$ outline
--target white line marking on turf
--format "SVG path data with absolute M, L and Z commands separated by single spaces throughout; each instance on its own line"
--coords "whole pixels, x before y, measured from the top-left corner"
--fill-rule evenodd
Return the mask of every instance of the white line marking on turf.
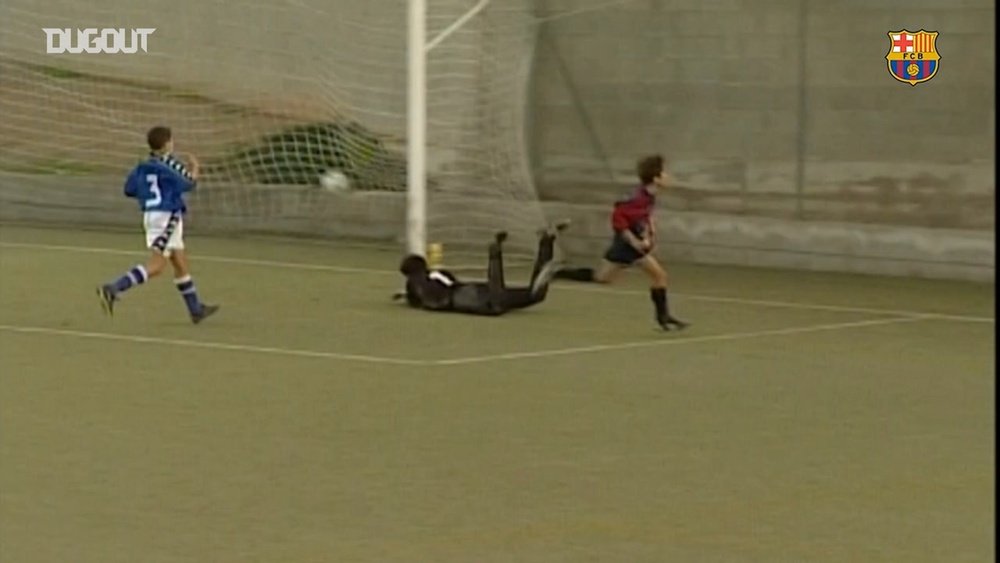
M 653 340 L 546 350 L 478 356 L 432 361 L 433 365 L 446 366 L 560 356 L 575 355 L 606 351 L 679 345 L 706 342 L 739 340 L 772 336 L 791 335 L 910 322 L 926 320 L 922 317 L 896 317 L 892 318 L 788 328 L 749 332 L 700 336 L 684 338 Z
M 169 345 L 217 350 L 245 352 L 372 363 L 413 366 L 449 366 L 584 354 L 596 352 L 678 345 L 717 341 L 728 341 L 775 336 L 801 334 L 927 320 L 921 317 L 893 317 L 893 318 L 788 328 L 749 332 L 712 335 L 674 339 L 664 335 L 664 339 L 512 353 L 466 357 L 440 360 L 423 360 L 304 350 L 250 345 L 151 337 L 28 326 L 0 325 L 0 331 L 28 334 L 41 334 L 80 338 L 131 342 L 145 344 Z
M 946 320 L 962 322 L 981 323 L 993 323 L 996 319 L 989 317 L 972 316 L 941 313 L 927 312 L 844 306 L 751 299 L 733 298 L 721 296 L 709 296 L 690 294 L 679 294 L 684 298 L 694 300 L 722 303 L 728 303 L 766 307 L 820 310 L 835 312 L 850 312 L 868 314 L 877 314 L 896 315 L 926 319 Z
M 316 358 L 373 363 L 403 365 L 425 365 L 427 361 L 330 352 L 314 351 L 250 345 L 151 337 L 95 332 L 24 326 L 0 325 L 0 330 L 25 334 L 43 334 L 82 338 L 132 342 L 145 344 L 168 345 L 208 349 Z
M 678 297 L 699 301 L 736 304 L 741 305 L 852 313 L 894 315 L 961 322 L 980 323 L 995 323 L 995 318 L 987 317 L 928 312 L 861 307 L 739 298 L 681 293 L 674 293 Z M 399 275 L 395 270 L 341 266 L 311 263 L 275 261 L 226 257 L 198 254 L 196 260 L 200 261 L 303 270 L 386 275 Z M 0 247 L 103 254 L 138 256 L 146 256 L 146 252 L 94 247 L 85 247 L 9 242 L 0 241 Z M 556 284 L 553 289 L 571 291 L 610 294 L 647 295 L 644 291 L 575 285 Z
M 336 272 L 340 273 L 397 274 L 395 272 L 379 269 L 349 267 L 307 263 L 264 260 L 200 255 L 195 258 L 199 261 L 273 267 L 278 268 Z M 30 249 L 86 253 L 137 256 L 148 256 L 149 252 L 93 247 L 82 247 L 59 245 L 47 245 L 28 243 L 22 243 L 0 242 L 0 247 L 22 248 Z
M 834 312 L 887 315 L 901 316 L 925 319 L 947 320 L 959 322 L 982 323 L 994 323 L 995 319 L 991 317 L 970 316 L 930 312 L 832 305 L 809 303 L 739 298 L 672 292 L 671 294 L 688 300 L 753 306 L 810 310 L 818 310 Z M 613 294 L 648 295 L 648 291 L 643 291 L 579 285 L 580 286 L 552 286 L 561 289 L 585 292 Z

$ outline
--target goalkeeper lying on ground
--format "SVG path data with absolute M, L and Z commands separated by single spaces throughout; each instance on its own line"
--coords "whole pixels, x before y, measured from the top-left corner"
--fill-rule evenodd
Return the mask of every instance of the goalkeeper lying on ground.
M 545 230 L 540 236 L 537 255 L 529 287 L 506 287 L 502 257 L 502 244 L 507 235 L 503 232 L 497 233 L 495 240 L 490 246 L 487 278 L 486 282 L 462 282 L 446 270 L 429 269 L 426 260 L 421 256 L 413 254 L 406 256 L 401 263 L 400 271 L 406 278 L 406 292 L 397 294 L 395 298 L 404 298 L 411 307 L 435 311 L 451 311 L 469 314 L 497 316 L 512 310 L 525 308 L 544 301 L 550 281 L 556 270 L 554 259 L 554 246 L 557 232 L 566 228 L 565 222 L 554 229 Z

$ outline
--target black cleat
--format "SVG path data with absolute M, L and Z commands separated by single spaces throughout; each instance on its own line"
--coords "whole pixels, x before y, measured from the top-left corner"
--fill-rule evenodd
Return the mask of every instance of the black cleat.
M 214 314 L 219 310 L 220 306 L 218 305 L 203 305 L 200 313 L 191 316 L 191 319 L 194 324 L 198 324 L 210 316 Z
M 113 316 L 114 308 L 114 304 L 117 299 L 116 293 L 111 285 L 105 285 L 97 288 L 97 292 L 103 311 L 109 316 Z
M 495 240 L 497 244 L 501 244 L 506 241 L 508 237 L 508 233 L 505 231 L 498 231 L 495 235 Z
M 665 331 L 678 330 L 683 330 L 691 325 L 689 323 L 678 319 L 672 316 L 658 316 L 656 320 L 658 325 Z
M 690 326 L 690 323 L 680 320 L 671 316 L 667 318 L 666 323 L 673 326 L 678 330 L 683 330 L 689 326 Z

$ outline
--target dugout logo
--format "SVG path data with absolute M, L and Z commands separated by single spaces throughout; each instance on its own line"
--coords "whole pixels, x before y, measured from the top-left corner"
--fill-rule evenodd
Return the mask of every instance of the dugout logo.
M 153 28 L 140 28 L 128 30 L 124 28 L 107 28 L 103 29 L 91 28 L 73 30 L 69 28 L 42 28 L 46 35 L 46 54 L 79 54 L 83 53 L 92 54 L 102 53 L 109 54 L 134 54 L 140 51 L 147 52 L 148 37 L 157 30 Z
M 936 48 L 936 40 L 939 33 L 922 30 L 916 32 L 903 30 L 887 32 L 890 42 L 889 51 L 886 56 L 889 74 L 898 81 L 908 83 L 912 86 L 928 81 L 936 75 L 941 57 Z

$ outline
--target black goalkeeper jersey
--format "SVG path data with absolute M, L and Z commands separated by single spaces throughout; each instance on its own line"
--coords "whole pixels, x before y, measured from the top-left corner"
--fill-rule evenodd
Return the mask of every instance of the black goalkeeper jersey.
M 406 297 L 408 304 L 414 307 L 435 310 L 452 310 L 453 295 L 463 284 L 450 272 L 446 270 L 429 270 L 413 274 L 407 277 L 406 286 Z

